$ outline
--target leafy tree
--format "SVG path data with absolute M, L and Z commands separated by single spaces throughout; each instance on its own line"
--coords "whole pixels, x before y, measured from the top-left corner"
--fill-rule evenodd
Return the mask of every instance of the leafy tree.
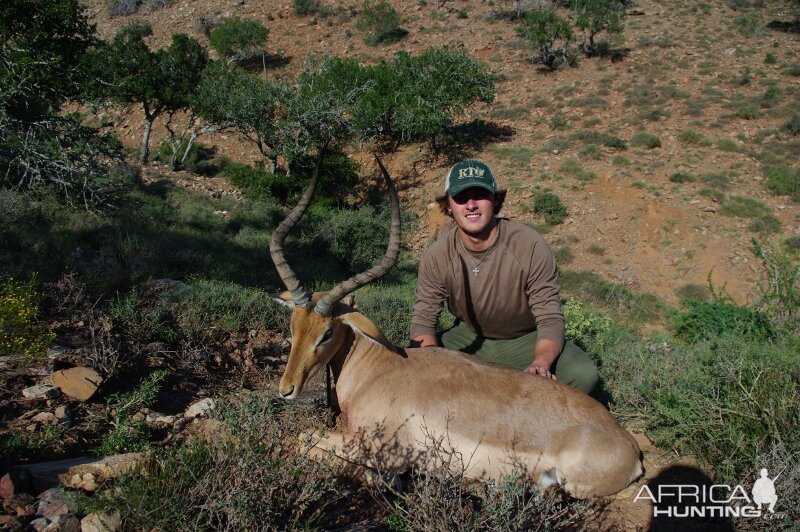
M 520 35 L 530 41 L 535 51 L 533 59 L 552 70 L 564 65 L 573 63 L 574 59 L 570 47 L 573 34 L 569 21 L 557 15 L 553 8 L 540 8 L 526 13 L 521 25 L 516 29 Z
M 241 69 L 216 62 L 203 72 L 194 108 L 201 117 L 223 129 L 236 131 L 256 146 L 264 159 L 271 162 L 271 170 L 274 169 L 278 153 L 278 144 L 280 136 L 276 126 L 280 100 L 285 89 L 281 86 L 251 74 Z
M 205 53 L 196 40 L 183 34 L 173 34 L 169 49 L 152 51 L 143 40 L 153 32 L 148 24 L 135 23 L 122 28 L 111 43 L 94 55 L 94 67 L 102 81 L 98 86 L 101 94 L 121 104 L 137 103 L 141 106 L 145 116 L 145 126 L 140 149 L 140 160 L 146 163 L 149 153 L 149 139 L 154 121 L 165 111 L 187 108 L 198 86 L 207 61 Z
M 461 50 L 447 46 L 438 48 L 432 48 L 415 57 L 403 51 L 397 54 L 392 69 L 397 80 L 398 92 L 396 96 L 392 124 L 393 132 L 402 141 L 420 137 L 430 139 L 432 146 L 436 147 L 436 135 L 453 122 L 454 118 L 476 101 L 491 102 L 494 98 L 496 90 L 493 75 L 480 63 Z
M 97 136 L 97 130 L 81 125 L 78 116 L 59 114 L 60 104 L 65 100 L 79 97 L 81 85 L 86 75 L 83 58 L 87 52 L 97 41 L 83 9 L 76 0 L 7 0 L 0 5 L 0 186 L 17 189 L 33 189 L 48 188 L 70 203 L 91 209 L 109 204 L 116 191 L 127 182 L 119 172 L 109 172 L 108 165 L 121 160 L 121 145 L 112 135 Z
M 258 54 L 261 55 L 265 72 L 264 53 L 263 44 L 268 34 L 268 29 L 258 22 L 253 20 L 243 19 L 236 17 L 224 18 L 218 26 L 212 30 L 209 41 L 211 46 L 222 56 L 227 58 L 231 62 L 241 61 Z
M 611 33 L 620 33 L 623 29 L 623 23 L 626 9 L 624 1 L 620 0 L 572 0 L 571 4 L 574 14 L 576 26 L 584 32 L 587 40 L 581 46 L 587 54 L 593 54 L 595 50 L 595 43 L 594 39 L 597 33 L 604 31 Z

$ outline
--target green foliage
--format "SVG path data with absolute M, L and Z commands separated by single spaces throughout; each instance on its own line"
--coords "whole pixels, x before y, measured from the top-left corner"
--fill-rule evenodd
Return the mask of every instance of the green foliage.
M 562 307 L 565 323 L 565 337 L 585 350 L 596 352 L 606 347 L 611 328 L 611 319 L 607 316 L 586 308 L 578 299 L 570 298 Z
M 687 144 L 705 147 L 712 145 L 712 142 L 703 135 L 703 134 L 693 130 L 683 130 L 678 136 L 681 141 Z
M 691 182 L 695 181 L 694 175 L 684 172 L 678 172 L 669 176 L 669 180 L 672 182 L 679 183 Z
M 365 206 L 354 210 L 348 209 L 329 211 L 323 214 L 328 220 L 318 228 L 322 231 L 319 237 L 326 243 L 332 254 L 347 270 L 354 273 L 366 270 L 384 255 L 389 237 L 391 213 L 388 207 L 379 209 L 371 206 Z
M 148 425 L 143 421 L 136 421 L 131 417 L 140 410 L 151 406 L 160 391 L 161 383 L 167 376 L 167 372 L 163 370 L 157 370 L 152 373 L 132 391 L 127 393 L 115 393 L 108 397 L 106 410 L 112 418 L 113 431 L 103 437 L 95 452 L 100 456 L 109 456 L 122 453 L 142 451 L 147 448 L 150 433 Z
M 737 117 L 747 120 L 752 120 L 757 118 L 761 116 L 761 113 L 757 105 L 753 103 L 746 103 L 737 108 L 735 113 Z
M 55 425 L 48 424 L 38 427 L 34 432 L 22 431 L 10 431 L 0 434 L 0 464 L 11 465 L 30 460 L 52 460 L 60 455 L 64 454 L 66 426 L 59 424 Z
M 656 135 L 648 132 L 641 131 L 634 134 L 630 142 L 631 146 L 638 147 L 642 147 L 648 149 L 654 149 L 661 146 L 660 138 Z
M 597 177 L 595 173 L 584 168 L 577 159 L 569 158 L 564 161 L 559 170 L 568 176 L 573 177 L 581 181 L 588 182 L 593 180 Z
M 800 135 L 800 115 L 796 114 L 789 119 L 789 121 L 782 127 L 791 134 L 795 136 Z
M 573 35 L 571 26 L 567 20 L 557 15 L 553 8 L 538 8 L 526 13 L 521 24 L 517 29 L 518 34 L 530 42 L 534 50 L 533 60 L 542 64 L 552 70 L 556 69 L 562 66 L 575 64 L 575 57 L 570 45 Z
M 221 128 L 236 131 L 258 148 L 262 156 L 272 161 L 276 160 L 280 133 L 276 126 L 279 99 L 283 93 L 283 87 L 237 68 L 217 63 L 209 66 L 202 74 L 193 108 L 198 115 Z
M 564 222 L 568 215 L 567 210 L 557 195 L 551 192 L 542 192 L 535 194 L 533 211 L 538 214 L 543 214 L 545 221 L 548 225 L 558 225 Z
M 594 144 L 601 144 L 608 147 L 620 150 L 624 150 L 627 149 L 627 143 L 621 138 L 606 133 L 583 130 L 574 134 L 574 138 Z
M 389 2 L 381 1 L 375 4 L 366 2 L 361 10 L 356 27 L 365 34 L 365 42 L 370 45 L 375 46 L 382 44 L 389 44 L 403 39 L 408 33 L 408 31 L 400 27 L 401 20 L 400 15 L 392 6 Z
M 177 293 L 171 307 L 174 320 L 181 333 L 192 339 L 206 339 L 220 334 L 249 329 L 267 329 L 288 332 L 288 312 L 284 307 L 276 303 L 264 292 L 254 288 L 244 287 L 235 283 L 225 282 L 196 278 L 188 288 Z
M 402 141 L 417 138 L 430 138 L 435 143 L 435 135 L 440 132 L 476 101 L 492 102 L 496 93 L 495 78 L 484 65 L 471 57 L 464 50 L 448 46 L 431 48 L 416 57 L 404 52 L 397 53 L 392 66 L 393 74 L 399 82 L 399 91 L 394 96 L 392 130 Z
M 676 337 L 689 343 L 693 343 L 711 339 L 721 334 L 730 333 L 741 335 L 753 340 L 765 340 L 770 338 L 773 334 L 772 328 L 764 315 L 748 307 L 740 306 L 723 299 L 716 298 L 710 301 L 690 301 L 686 310 L 675 314 L 672 330 Z
M 221 419 L 218 437 L 207 443 L 190 440 L 184 444 L 157 452 L 144 471 L 133 471 L 115 480 L 113 488 L 91 503 L 97 510 L 120 511 L 125 527 L 130 529 L 155 528 L 171 530 L 182 524 L 193 530 L 282 530 L 317 529 L 326 509 L 335 507 L 338 485 L 329 465 L 309 459 L 305 450 L 296 451 L 300 430 L 307 425 L 310 412 L 298 413 L 293 420 L 277 408 L 270 399 L 249 394 L 237 403 L 220 403 L 213 413 Z
M 736 195 L 725 198 L 720 207 L 719 212 L 725 215 L 753 219 L 750 229 L 757 232 L 766 233 L 771 233 L 778 232 L 781 226 L 779 221 L 774 215 L 768 205 L 756 199 L 744 196 L 734 196 Z
M 127 336 L 135 341 L 150 341 L 155 340 L 169 342 L 177 340 L 177 333 L 164 319 L 164 313 L 158 301 L 142 297 L 137 290 L 133 289 L 123 297 L 118 297 L 108 305 L 108 314 L 114 321 L 114 325 L 123 331 Z
M 37 320 L 38 314 L 39 295 L 36 289 L 36 276 L 26 283 L 21 283 L 11 278 L 0 279 L 0 357 L 11 357 L 25 365 L 33 363 L 45 356 L 48 348 L 55 338 L 55 334 L 51 332 L 41 323 Z
M 144 39 L 153 33 L 151 27 L 145 23 L 132 23 L 119 30 L 110 44 L 95 51 L 88 60 L 98 81 L 93 85 L 92 94 L 98 99 L 107 98 L 124 105 L 134 103 L 139 104 L 144 114 L 145 124 L 140 155 L 141 162 L 147 161 L 149 153 L 149 137 L 153 121 L 165 111 L 177 111 L 189 107 L 198 89 L 203 71 L 208 61 L 205 51 L 195 39 L 183 34 L 172 34 L 170 47 L 151 52 Z
M 800 430 L 800 384 L 797 380 L 797 369 L 800 365 L 800 343 L 790 337 L 767 341 L 744 334 L 717 335 L 710 330 L 713 339 L 689 345 L 654 344 L 629 337 L 621 339 L 602 353 L 601 376 L 613 392 L 615 416 L 628 426 L 644 430 L 660 447 L 673 449 L 680 455 L 695 455 L 710 472 L 715 481 L 737 483 L 762 466 L 758 456 L 779 442 L 791 449 L 798 449 Z
M 754 255 L 760 260 L 767 275 L 766 284 L 757 283 L 761 299 L 760 307 L 765 315 L 769 317 L 771 323 L 778 332 L 789 335 L 796 334 L 800 329 L 800 258 L 795 251 L 788 246 L 788 251 L 775 250 L 754 240 L 752 242 Z
M 384 282 L 368 285 L 358 290 L 355 297 L 357 309 L 374 322 L 393 344 L 399 346 L 408 345 L 411 313 L 414 302 L 415 279 L 399 284 L 391 284 Z M 450 320 L 445 326 L 452 326 L 452 316 Z
M 293 0 L 292 3 L 293 11 L 296 16 L 305 16 L 312 15 L 318 12 L 319 8 L 318 0 Z
M 800 202 L 800 169 L 781 164 L 769 165 L 765 168 L 766 179 L 765 186 L 773 193 L 779 195 L 788 195 L 796 201 Z
M 626 2 L 619 0 L 572 0 L 570 4 L 574 14 L 576 26 L 584 32 L 586 37 L 582 47 L 587 54 L 592 55 L 596 53 L 595 36 L 604 30 L 610 33 L 621 33 L 623 29 L 626 6 Z
M 210 33 L 209 43 L 221 56 L 229 58 L 243 59 L 255 53 L 263 53 L 262 46 L 268 35 L 268 30 L 260 23 L 256 21 L 237 17 L 224 18 Z

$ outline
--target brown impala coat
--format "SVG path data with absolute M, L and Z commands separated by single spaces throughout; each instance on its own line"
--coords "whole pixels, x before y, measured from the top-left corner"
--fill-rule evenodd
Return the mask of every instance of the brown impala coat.
M 291 322 L 293 340 L 289 360 L 279 388 L 284 398 L 295 399 L 309 376 L 331 362 L 339 405 L 346 417 L 349 433 L 330 437 L 327 447 L 335 447 L 338 455 L 344 443 L 363 435 L 382 434 L 370 446 L 396 456 L 381 456 L 381 462 L 398 469 L 412 464 L 414 456 L 424 454 L 432 440 L 442 439 L 464 458 L 467 477 L 500 479 L 510 473 L 515 465 L 523 467 L 542 487 L 557 484 L 577 498 L 604 496 L 619 492 L 643 473 L 637 443 L 598 402 L 578 390 L 553 381 L 483 363 L 475 357 L 440 348 L 399 349 L 391 346 L 376 326 L 361 314 L 340 303 L 329 318 L 319 315 L 309 307 L 295 307 Z

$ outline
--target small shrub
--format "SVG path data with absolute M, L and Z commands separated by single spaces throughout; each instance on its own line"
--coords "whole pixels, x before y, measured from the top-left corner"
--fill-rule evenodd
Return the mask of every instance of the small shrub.
M 791 167 L 784 165 L 771 165 L 766 167 L 765 172 L 767 178 L 765 182 L 766 187 L 774 194 L 779 195 L 789 195 L 796 201 L 800 202 L 800 169 Z
M 741 145 L 730 139 L 720 139 L 717 143 L 716 147 L 720 150 L 726 152 L 732 152 L 739 153 L 743 151 L 743 147 Z
M 631 161 L 626 157 L 622 155 L 615 155 L 612 159 L 612 164 L 613 164 L 618 167 L 627 167 L 631 165 Z
M 675 314 L 672 330 L 676 337 L 689 343 L 694 343 L 711 339 L 726 333 L 732 333 L 745 336 L 751 340 L 766 340 L 772 336 L 773 332 L 768 320 L 763 314 L 751 308 L 737 305 L 731 302 L 721 299 L 715 299 L 711 301 L 689 301 L 687 310 Z
M 785 69 L 785 73 L 788 75 L 793 76 L 795 77 L 800 76 L 800 64 L 791 64 L 793 65 L 788 65 Z
M 606 345 L 611 327 L 611 321 L 609 317 L 585 308 L 579 300 L 570 297 L 562 307 L 565 324 L 565 337 L 583 349 L 596 352 Z
M 138 291 L 134 289 L 123 297 L 118 296 L 116 300 L 110 303 L 108 309 L 109 316 L 113 319 L 115 326 L 122 330 L 128 337 L 137 341 L 145 342 L 154 340 L 171 342 L 177 339 L 177 333 L 164 321 L 163 310 L 157 298 L 152 299 L 141 297 Z
M 764 64 L 771 65 L 777 64 L 778 60 L 775 54 L 771 52 L 766 52 L 764 60 Z
M 384 255 L 389 237 L 390 225 L 390 213 L 388 208 L 377 208 L 370 206 L 366 206 L 356 209 L 345 209 L 327 212 L 327 222 L 321 229 L 321 238 L 327 243 L 332 254 L 347 270 L 354 273 L 366 270 Z
M 569 122 L 566 116 L 560 113 L 558 113 L 551 117 L 548 123 L 550 130 L 563 130 L 569 128 Z
M 772 86 L 765 90 L 764 94 L 761 96 L 760 103 L 761 107 L 769 108 L 774 106 L 780 102 L 781 97 L 781 93 L 778 87 Z
M 585 169 L 583 167 L 578 160 L 571 158 L 564 161 L 560 167 L 560 171 L 569 176 L 585 182 L 592 181 L 597 177 L 595 173 Z
M 708 301 L 712 295 L 711 291 L 707 286 L 698 284 L 685 284 L 675 291 L 676 294 L 684 305 L 688 305 L 689 301 Z
M 779 219 L 771 214 L 765 214 L 754 219 L 752 223 L 748 227 L 748 229 L 754 232 L 765 234 L 771 234 L 780 232 L 782 227 Z
M 141 4 L 141 0 L 110 0 L 108 3 L 108 13 L 110 17 L 123 16 L 128 16 L 136 13 Z
M 21 283 L 11 278 L 1 279 L 0 284 L 0 356 L 8 356 L 25 364 L 30 364 L 46 355 L 48 347 L 55 340 L 55 334 L 51 332 L 41 323 L 37 320 L 39 296 L 35 287 L 36 280 L 34 276 L 28 283 Z
M 700 176 L 700 179 L 705 183 L 715 189 L 722 190 L 727 190 L 730 186 L 731 182 L 730 178 L 723 174 L 717 173 L 705 173 Z
M 242 19 L 238 17 L 224 18 L 211 32 L 209 41 L 211 46 L 224 57 L 241 59 L 252 53 L 260 50 L 268 34 L 268 30 L 260 23 L 254 20 Z
M 800 237 L 796 236 L 786 240 L 788 251 L 779 251 L 763 245 L 755 240 L 751 241 L 754 255 L 761 260 L 763 268 L 767 275 L 766 284 L 757 283 L 761 299 L 760 306 L 777 330 L 788 335 L 796 335 L 800 327 L 800 261 L 797 255 L 792 252 L 800 248 Z
M 590 159 L 600 159 L 602 155 L 600 148 L 594 144 L 587 144 L 582 146 L 579 150 L 579 156 Z
M 112 432 L 103 437 L 96 450 L 98 456 L 111 456 L 117 454 L 131 452 L 139 452 L 147 448 L 149 444 L 150 431 L 146 422 L 133 420 L 132 416 L 142 409 L 151 406 L 159 393 L 162 381 L 166 378 L 167 374 L 166 370 L 157 370 L 152 373 L 131 392 L 122 394 L 113 394 L 108 398 L 106 410 L 112 417 Z
M 164 8 L 171 4 L 173 0 L 144 0 L 144 5 L 148 11 L 153 12 Z
M 247 329 L 268 329 L 288 333 L 288 313 L 285 308 L 275 302 L 266 294 L 260 290 L 241 286 L 237 284 L 210 280 L 196 280 L 186 289 L 176 294 L 171 308 L 174 319 L 180 331 L 189 338 L 202 339 L 213 337 L 219 333 L 232 332 Z
M 759 107 L 752 103 L 746 103 L 741 106 L 736 110 L 735 115 L 739 118 L 747 120 L 751 120 L 760 117 L 760 112 Z
M 622 139 L 618 137 L 604 133 L 584 130 L 575 133 L 574 137 L 585 142 L 596 144 L 601 144 L 604 146 L 621 150 L 627 149 L 627 143 Z
M 694 176 L 691 174 L 683 172 L 679 172 L 673 174 L 668 177 L 671 182 L 679 183 L 694 182 L 695 180 Z
M 638 147 L 642 147 L 648 149 L 653 149 L 657 148 L 661 146 L 660 138 L 656 135 L 651 133 L 645 132 L 638 132 L 633 135 L 630 142 L 631 146 Z
M 783 127 L 784 130 L 795 136 L 800 135 L 800 115 L 796 114 L 795 113 Z
M 533 211 L 544 216 L 545 222 L 549 225 L 558 225 L 564 222 L 568 215 L 567 210 L 557 195 L 551 192 L 543 192 L 535 195 Z
M 373 47 L 382 44 L 388 44 L 399 41 L 408 35 L 408 31 L 400 27 L 401 18 L 399 13 L 387 1 L 382 1 L 375 4 L 366 3 L 360 13 L 356 27 L 365 34 L 365 42 Z
M 771 211 L 768 205 L 756 199 L 745 196 L 738 196 L 734 195 L 727 198 L 722 202 L 719 212 L 726 215 L 731 216 L 745 218 L 758 218 L 766 215 L 770 215 Z
M 703 134 L 692 130 L 683 130 L 679 135 L 679 139 L 684 143 L 693 145 L 706 147 L 712 145 L 711 141 L 706 138 Z
M 293 11 L 296 16 L 307 16 L 312 15 L 318 12 L 319 8 L 318 0 L 292 0 Z
M 742 35 L 747 36 L 752 36 L 758 34 L 760 30 L 760 18 L 754 14 L 737 16 L 734 20 L 734 24 Z
M 587 249 L 587 252 L 594 255 L 600 256 L 604 256 L 606 251 L 605 248 L 595 244 L 591 244 Z

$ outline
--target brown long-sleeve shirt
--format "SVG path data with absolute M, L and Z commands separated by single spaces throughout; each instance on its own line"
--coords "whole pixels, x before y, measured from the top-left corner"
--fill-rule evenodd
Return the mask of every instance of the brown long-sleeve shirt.
M 425 253 L 420 264 L 410 329 L 411 339 L 423 334 L 435 335 L 437 322 L 445 301 L 451 313 L 462 321 L 480 336 L 498 339 L 516 338 L 534 330 L 539 330 L 538 338 L 549 338 L 562 347 L 564 340 L 564 321 L 560 303 L 559 282 L 554 255 L 540 234 L 524 224 L 498 217 L 499 231 L 496 244 L 478 266 L 479 272 L 477 277 L 472 270 L 484 254 L 480 253 L 469 255 L 458 239 L 456 224 L 452 223 L 443 229 L 438 239 Z

